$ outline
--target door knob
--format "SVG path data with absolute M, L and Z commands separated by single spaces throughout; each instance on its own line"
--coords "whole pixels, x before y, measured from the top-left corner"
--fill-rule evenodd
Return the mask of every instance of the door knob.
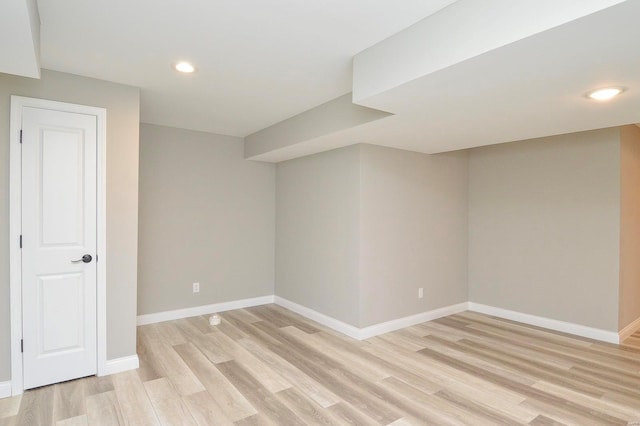
M 82 256 L 82 258 L 75 260 L 71 260 L 71 262 L 76 263 L 80 262 L 89 263 L 92 261 L 92 257 L 90 254 L 86 254 Z

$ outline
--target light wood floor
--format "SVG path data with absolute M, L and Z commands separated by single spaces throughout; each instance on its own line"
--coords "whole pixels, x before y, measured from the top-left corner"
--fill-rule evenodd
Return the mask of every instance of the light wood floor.
M 21 398 L 0 399 L 0 425 L 199 425 L 394 424 L 466 424 L 470 425 L 517 424 L 545 425 L 566 424 L 626 424 L 640 421 L 640 347 L 608 345 L 468 312 L 455 315 L 360 342 L 343 336 L 274 305 L 223 313 L 220 327 L 209 326 L 205 316 L 139 327 L 138 344 L 141 369 L 102 378 L 87 378 L 25 392 Z M 631 345 L 640 342 L 640 333 L 630 339 Z
M 623 343 L 624 345 L 636 348 L 640 350 L 640 330 L 638 331 L 637 331 L 624 342 Z

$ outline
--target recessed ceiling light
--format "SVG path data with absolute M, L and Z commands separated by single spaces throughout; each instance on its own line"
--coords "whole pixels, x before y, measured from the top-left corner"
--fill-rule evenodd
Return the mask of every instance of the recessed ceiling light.
M 179 62 L 174 65 L 174 68 L 178 71 L 184 73 L 192 73 L 195 71 L 195 67 L 191 64 L 183 61 L 184 62 Z
M 592 99 L 600 101 L 605 101 L 611 99 L 624 91 L 624 88 L 618 87 L 609 87 L 600 89 L 590 92 L 587 96 Z

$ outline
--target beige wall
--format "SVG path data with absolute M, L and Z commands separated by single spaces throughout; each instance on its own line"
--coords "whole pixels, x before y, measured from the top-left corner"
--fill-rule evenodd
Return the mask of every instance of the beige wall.
M 466 301 L 467 177 L 467 153 L 458 153 L 433 156 L 371 145 L 355 145 L 281 163 L 277 167 L 276 294 L 280 296 L 357 327 L 363 327 Z M 418 287 L 424 287 L 425 299 L 418 299 Z
M 142 124 L 140 139 L 140 172 L 139 259 L 138 315 L 274 294 L 275 165 L 244 160 L 242 139 L 206 133 Z M 192 282 L 200 282 L 200 294 L 192 293 Z
M 355 145 L 280 163 L 277 166 L 276 205 L 276 294 L 289 300 L 355 326 L 359 326 L 359 278 L 358 274 L 359 220 L 360 146 Z
M 361 172 L 361 237 L 360 242 L 361 326 L 367 326 L 467 301 L 467 152 L 430 155 L 371 145 L 362 145 Z M 424 288 L 424 299 L 418 299 L 418 287 Z
M 139 122 L 139 90 L 132 87 L 61 73 L 44 70 L 40 80 L 0 74 L 0 165 L 0 286 L 0 381 L 10 379 L 9 274 L 8 236 L 9 232 L 8 216 L 9 166 L 9 136 L 10 94 L 107 108 L 107 256 L 108 260 L 107 305 L 107 358 L 112 359 L 135 354 L 136 347 L 135 336 L 137 261 L 138 160 Z
M 626 126 L 621 128 L 621 196 L 620 261 L 619 328 L 620 330 L 640 318 L 640 129 L 636 126 Z
M 473 149 L 469 158 L 469 281 L 470 301 L 516 311 L 616 332 L 618 327 L 619 240 L 620 212 L 620 129 L 614 128 Z

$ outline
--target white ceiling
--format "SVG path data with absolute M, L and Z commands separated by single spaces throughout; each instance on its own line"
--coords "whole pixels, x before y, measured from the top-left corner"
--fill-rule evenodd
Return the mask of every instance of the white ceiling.
M 354 55 L 454 2 L 447 0 L 189 0 L 38 0 L 41 23 L 41 62 L 43 68 L 127 84 L 141 88 L 141 120 L 145 122 L 238 136 L 244 136 L 352 91 L 352 59 Z M 171 63 L 182 59 L 192 61 L 199 71 L 189 76 L 179 75 L 170 68 Z
M 272 139 L 265 130 L 245 139 L 245 146 L 251 144 L 250 159 L 276 162 L 356 143 L 368 143 L 428 153 L 436 153 L 493 144 L 636 123 L 640 122 L 640 43 L 640 0 L 591 0 L 583 2 L 564 0 L 518 0 L 517 4 L 511 0 L 460 0 L 440 12 L 357 55 L 354 60 L 354 102 L 359 105 L 390 112 L 394 114 L 355 127 L 327 133 L 270 150 L 260 149 Z M 585 97 L 588 91 L 607 86 L 622 86 L 628 89 L 610 102 L 596 102 Z M 282 140 L 292 131 L 281 125 L 278 129 Z
M 39 34 L 40 26 L 38 15 L 38 10 L 35 0 L 3 0 L 0 9 L 0 72 L 35 78 L 40 78 L 39 51 L 39 44 L 40 38 Z
M 640 0 L 400 0 L 189 0 L 6 0 L 0 15 L 0 37 L 7 42 L 0 44 L 0 71 L 38 78 L 38 58 L 43 68 L 127 84 L 141 88 L 141 122 L 244 137 L 249 159 L 280 161 L 355 143 L 370 143 L 430 153 L 640 122 L 640 24 Z M 628 88 L 617 100 L 596 104 L 584 96 L 588 90 L 614 84 Z M 178 60 L 190 60 L 199 70 L 192 75 L 178 74 L 170 65 Z M 344 95 L 353 91 L 353 106 Z M 41 23 L 38 37 L 38 11 Z
M 433 71 L 357 102 L 365 106 L 392 112 L 396 115 L 359 132 L 358 137 L 372 143 L 431 153 L 623 125 L 640 123 L 640 0 L 623 1 L 610 6 L 616 0 L 604 0 L 608 7 L 458 62 L 443 69 Z M 608 102 L 598 102 L 587 98 L 586 93 L 609 85 L 628 88 L 622 95 Z M 543 4 L 558 0 L 534 0 L 539 10 Z

